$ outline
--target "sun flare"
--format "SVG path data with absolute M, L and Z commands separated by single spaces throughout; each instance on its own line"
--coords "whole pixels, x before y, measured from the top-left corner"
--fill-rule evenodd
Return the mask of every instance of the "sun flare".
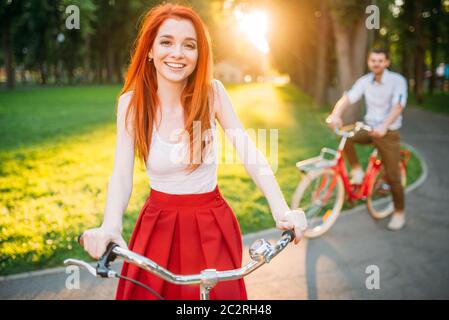
M 238 9 L 234 10 L 234 15 L 238 23 L 238 27 L 246 36 L 251 43 L 259 50 L 266 55 L 269 51 L 269 47 L 268 42 L 266 37 L 268 28 L 268 19 L 266 13 L 262 11 L 258 10 L 253 11 L 245 13 Z

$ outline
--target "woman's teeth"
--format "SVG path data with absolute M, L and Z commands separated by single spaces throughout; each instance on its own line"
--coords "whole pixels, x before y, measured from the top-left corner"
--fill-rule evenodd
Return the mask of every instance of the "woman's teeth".
M 171 68 L 176 69 L 181 69 L 186 66 L 184 65 L 186 64 L 173 63 L 169 63 L 165 62 L 165 64 Z

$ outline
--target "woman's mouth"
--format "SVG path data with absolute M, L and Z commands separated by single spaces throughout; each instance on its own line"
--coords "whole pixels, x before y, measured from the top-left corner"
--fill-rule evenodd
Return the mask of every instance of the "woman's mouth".
M 187 64 L 178 63 L 164 62 L 171 70 L 176 71 L 182 70 L 186 65 Z

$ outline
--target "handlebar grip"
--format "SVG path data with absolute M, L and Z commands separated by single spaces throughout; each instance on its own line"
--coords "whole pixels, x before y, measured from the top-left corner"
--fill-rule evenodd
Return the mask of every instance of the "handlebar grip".
M 81 233 L 79 236 L 78 234 L 77 241 L 80 246 L 83 246 L 83 237 L 84 233 Z
M 282 234 L 282 236 L 287 235 L 290 237 L 289 243 L 290 242 L 292 242 L 295 238 L 296 237 L 294 231 L 292 230 L 285 230 Z
M 104 256 L 102 257 L 111 255 L 112 259 L 113 260 L 109 260 L 112 261 L 115 259 L 115 255 L 113 255 L 112 250 L 114 247 L 119 246 L 115 243 L 113 242 L 110 242 L 107 246 L 105 253 L 102 255 Z M 82 233 L 77 237 L 77 241 L 82 247 L 84 244 L 83 237 L 84 233 Z

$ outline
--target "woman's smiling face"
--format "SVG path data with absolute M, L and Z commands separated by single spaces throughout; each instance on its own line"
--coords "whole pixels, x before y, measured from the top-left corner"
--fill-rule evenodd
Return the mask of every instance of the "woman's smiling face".
M 169 81 L 176 82 L 185 80 L 194 70 L 196 66 L 198 58 L 197 39 L 195 28 L 190 20 L 169 18 L 164 21 L 160 26 L 152 47 L 148 55 L 152 60 L 159 75 Z

